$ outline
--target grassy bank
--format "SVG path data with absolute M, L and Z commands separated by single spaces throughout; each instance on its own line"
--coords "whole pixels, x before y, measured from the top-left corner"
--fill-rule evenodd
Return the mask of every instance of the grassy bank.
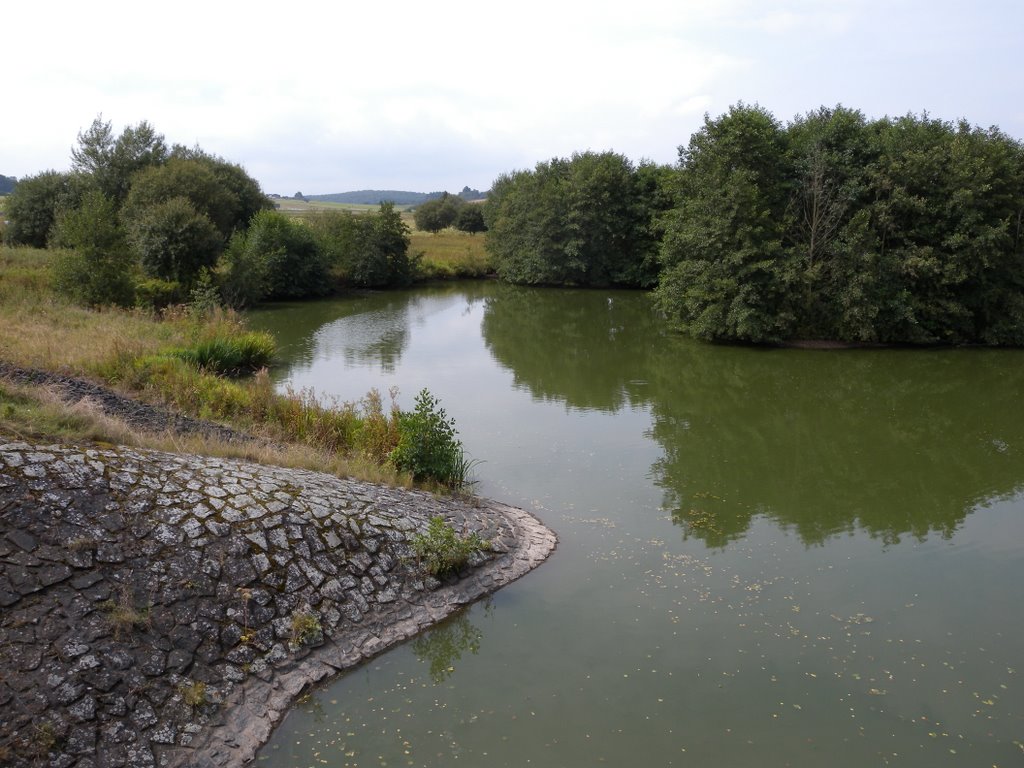
M 359 403 L 323 402 L 311 392 L 276 394 L 264 368 L 273 355 L 273 340 L 247 330 L 238 316 L 224 311 L 201 313 L 180 307 L 159 314 L 141 310 L 92 310 L 72 304 L 51 290 L 50 266 L 55 253 L 36 249 L 0 247 L 0 359 L 18 365 L 88 378 L 152 403 L 170 406 L 190 415 L 226 424 L 261 438 L 251 443 L 222 442 L 210 437 L 141 433 L 87 403 L 69 407 L 43 388 L 0 384 L 0 433 L 13 437 L 52 438 L 63 440 L 98 440 L 147 447 L 243 457 L 286 466 L 296 466 L 402 485 L 412 484 L 411 472 L 399 472 L 387 459 L 401 438 L 399 411 L 372 391 Z
M 491 259 L 485 248 L 483 234 L 471 234 L 450 228 L 434 233 L 416 230 L 413 213 L 404 209 L 401 213 L 402 220 L 410 229 L 409 254 L 420 257 L 416 278 L 418 282 L 486 277 L 494 273 Z M 355 214 L 378 210 L 379 206 L 341 203 L 311 202 L 286 198 L 273 200 L 281 212 L 301 219 L 318 211 L 349 211 Z

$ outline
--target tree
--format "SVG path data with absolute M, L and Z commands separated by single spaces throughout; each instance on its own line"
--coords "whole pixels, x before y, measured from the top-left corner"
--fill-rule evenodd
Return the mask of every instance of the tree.
M 486 227 L 483 214 L 483 208 L 479 205 L 464 205 L 458 212 L 455 222 L 455 227 L 461 231 L 473 234 L 485 231 Z
M 115 140 L 110 122 L 104 122 L 99 115 L 87 130 L 78 134 L 78 146 L 72 149 L 72 166 L 75 171 L 89 176 L 102 192 L 117 202 L 123 201 L 128 194 L 133 174 L 146 167 L 162 165 L 169 155 L 163 137 L 145 120 L 134 126 L 127 126 Z
M 41 248 L 45 247 L 60 209 L 72 206 L 80 194 L 81 184 L 71 174 L 49 170 L 36 175 L 23 178 L 5 201 L 5 216 L 10 221 L 4 232 L 6 242 L 16 245 L 27 245 Z
M 17 184 L 17 180 L 16 177 L 9 177 L 0 175 L 0 195 L 5 195 L 11 193 L 15 188 Z
M 63 210 L 58 216 L 54 230 L 54 244 L 69 249 L 57 254 L 54 270 L 56 288 L 76 301 L 89 305 L 131 305 L 134 297 L 134 260 L 130 253 L 118 217 L 116 203 L 97 190 L 86 192 L 78 207 Z
M 361 287 L 389 287 L 406 285 L 411 282 L 415 265 L 408 253 L 409 231 L 391 202 L 381 203 L 377 212 L 354 215 L 347 211 L 320 211 L 309 219 L 309 226 L 315 237 L 319 248 L 341 283 Z
M 186 290 L 192 287 L 202 271 L 213 267 L 223 246 L 221 235 L 206 215 L 197 211 L 187 197 L 174 197 L 141 209 L 130 221 L 129 228 L 131 244 L 146 274 L 170 282 L 177 282 Z
M 660 257 L 664 268 L 656 294 L 658 306 L 676 326 L 700 338 L 765 342 L 788 336 L 792 322 L 786 302 L 788 297 L 782 248 L 788 197 L 784 133 L 779 123 L 762 107 L 739 104 L 715 121 L 707 117 L 703 128 L 691 137 L 688 147 L 679 147 L 679 204 L 669 215 Z
M 417 229 L 434 233 L 453 225 L 460 210 L 465 205 L 462 199 L 444 192 L 440 198 L 427 201 L 418 206 L 414 214 L 414 219 Z
M 218 217 L 223 223 L 219 227 L 223 233 L 229 226 L 231 231 L 244 229 L 255 214 L 262 210 L 269 210 L 273 208 L 273 204 L 263 192 L 259 183 L 240 165 L 204 151 L 198 147 L 188 149 L 177 144 L 172 151 L 172 157 L 196 161 L 210 170 L 219 186 L 228 193 L 229 199 Z
M 646 285 L 653 280 L 654 264 L 650 234 L 652 209 L 638 195 L 652 190 L 653 176 L 642 177 L 627 158 L 612 152 L 586 152 L 537 164 L 533 170 L 503 175 L 495 182 L 484 206 L 488 249 L 494 257 L 499 276 L 512 282 L 531 284 L 612 285 Z
M 253 217 L 246 235 L 245 247 L 249 252 L 247 256 L 250 260 L 264 263 L 266 270 L 266 299 L 292 299 L 326 295 L 329 291 L 329 265 L 310 229 L 301 223 L 278 212 L 269 210 L 259 212 Z

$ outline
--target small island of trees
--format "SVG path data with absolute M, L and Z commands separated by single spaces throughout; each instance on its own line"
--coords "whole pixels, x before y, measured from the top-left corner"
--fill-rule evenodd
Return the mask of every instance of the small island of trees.
M 632 163 L 617 153 L 583 153 L 499 177 L 485 207 L 488 245 L 501 278 L 523 284 L 653 286 L 657 305 L 677 328 L 705 340 L 763 343 L 800 339 L 830 339 L 850 342 L 1018 345 L 1024 343 L 1024 146 L 996 129 L 981 129 L 920 116 L 867 120 L 861 112 L 841 107 L 819 109 L 783 125 L 762 107 L 739 104 L 718 118 L 707 117 L 671 169 Z

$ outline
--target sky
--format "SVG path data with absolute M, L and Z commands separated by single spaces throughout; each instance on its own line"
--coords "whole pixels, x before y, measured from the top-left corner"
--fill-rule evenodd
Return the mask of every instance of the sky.
M 362 189 L 436 190 L 488 189 L 497 175 L 575 152 L 613 150 L 632 158 L 672 164 L 707 115 L 716 117 L 738 102 L 762 105 L 783 122 L 823 105 L 855 107 L 869 118 L 916 113 L 1000 129 L 1024 140 L 1024 3 L 1019 0 L 740 0 L 567 0 L 323 2 L 180 0 L 174 3 L 37 1 L 7 3 L 0 13 L 0 174 L 19 178 L 49 169 L 68 170 L 75 138 L 100 114 L 118 132 L 145 119 L 172 143 L 195 145 L 244 166 L 268 194 L 321 194 Z

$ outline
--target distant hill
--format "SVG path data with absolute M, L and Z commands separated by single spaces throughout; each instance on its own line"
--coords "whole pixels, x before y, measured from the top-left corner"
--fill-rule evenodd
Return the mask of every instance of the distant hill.
M 309 201 L 373 205 L 388 201 L 400 206 L 417 205 L 434 198 L 440 197 L 443 192 L 423 193 L 407 191 L 383 190 L 360 190 L 355 191 L 318 195 L 304 195 L 305 199 Z
M 12 192 L 17 182 L 16 177 L 9 177 L 0 175 L 0 194 L 7 194 Z
M 407 191 L 385 190 L 361 190 L 356 191 L 317 195 L 304 195 L 305 199 L 309 201 L 375 205 L 388 200 L 396 205 L 403 206 L 419 205 L 429 200 L 441 197 L 444 192 L 440 191 L 426 193 Z M 466 186 L 458 195 L 466 200 L 473 200 L 485 198 L 487 193 L 482 193 Z

